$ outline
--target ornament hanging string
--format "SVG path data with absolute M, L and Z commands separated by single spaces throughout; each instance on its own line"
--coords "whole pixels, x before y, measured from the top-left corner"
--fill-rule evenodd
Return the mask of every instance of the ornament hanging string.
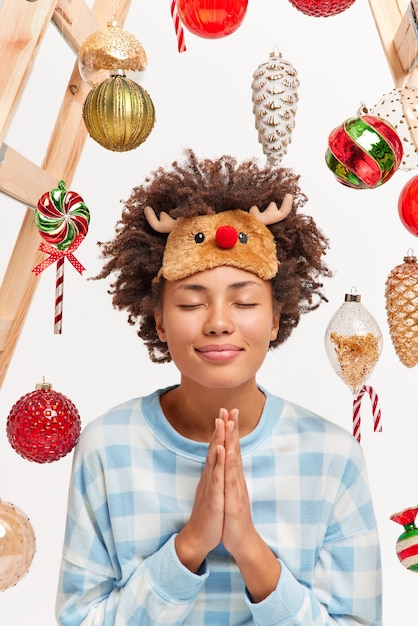
M 173 21 L 175 29 L 177 39 L 178 51 L 180 53 L 186 51 L 186 47 L 183 27 L 178 13 L 177 6 L 177 0 L 170 0 L 171 4 L 171 14 Z
M 54 334 L 62 334 L 63 296 L 64 272 L 64 262 L 66 257 L 76 270 L 81 274 L 85 269 L 81 263 L 76 259 L 73 253 L 77 249 L 84 239 L 84 235 L 79 234 L 68 248 L 64 250 L 60 250 L 44 242 L 40 242 L 39 250 L 50 255 L 45 259 L 32 270 L 37 276 L 53 263 L 57 262 L 56 269 L 55 303 L 54 326 Z
M 360 444 L 361 438 L 361 419 L 360 410 L 362 399 L 365 393 L 368 393 L 372 406 L 372 414 L 374 422 L 374 432 L 382 432 L 381 415 L 381 411 L 379 407 L 379 401 L 378 396 L 372 387 L 368 385 L 363 385 L 353 401 L 353 435 Z

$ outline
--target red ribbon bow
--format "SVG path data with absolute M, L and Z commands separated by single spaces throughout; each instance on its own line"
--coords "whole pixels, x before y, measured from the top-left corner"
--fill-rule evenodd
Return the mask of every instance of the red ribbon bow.
M 38 275 L 53 263 L 59 261 L 61 258 L 66 257 L 77 271 L 81 274 L 85 269 L 81 263 L 76 259 L 73 253 L 77 249 L 84 239 L 84 235 L 79 234 L 68 248 L 64 250 L 59 250 L 51 245 L 44 242 L 41 242 L 38 249 L 44 253 L 51 255 L 45 259 L 32 270 L 37 275 Z

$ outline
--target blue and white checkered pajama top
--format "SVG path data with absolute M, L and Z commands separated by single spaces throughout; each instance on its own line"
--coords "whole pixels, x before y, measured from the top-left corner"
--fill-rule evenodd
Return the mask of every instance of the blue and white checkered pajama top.
M 381 624 L 381 580 L 379 544 L 362 451 L 350 433 L 298 406 L 266 392 L 267 399 L 261 419 L 255 430 L 241 440 L 243 463 L 256 528 L 281 563 L 281 577 L 275 590 L 261 603 L 252 603 L 235 562 L 221 545 L 209 555 L 196 575 L 178 561 L 174 546 L 174 537 L 190 517 L 196 487 L 205 461 L 208 445 L 184 438 L 173 429 L 163 415 L 159 401 L 161 390 L 149 396 L 128 401 L 87 425 L 75 450 L 65 542 L 57 602 L 57 619 L 60 626 L 221 626 L 255 625 L 264 626 L 345 626 Z

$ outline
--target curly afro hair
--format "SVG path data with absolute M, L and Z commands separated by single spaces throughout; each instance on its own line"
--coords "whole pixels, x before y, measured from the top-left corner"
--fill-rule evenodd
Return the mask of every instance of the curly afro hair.
M 323 295 L 321 277 L 331 277 L 331 272 L 323 261 L 328 245 L 327 239 L 310 216 L 297 213 L 307 200 L 298 185 L 299 177 L 290 169 L 267 166 L 260 168 L 254 159 L 238 163 L 234 157 L 226 155 L 214 160 L 198 160 L 194 152 L 188 149 L 182 162 L 175 161 L 169 170 L 158 168 L 146 178 L 144 184 L 134 188 L 116 225 L 116 236 L 111 242 L 99 243 L 105 264 L 96 279 L 107 278 L 111 273 L 115 277 L 109 291 L 115 308 L 128 310 L 128 323 L 138 326 L 137 335 L 143 339 L 153 362 L 167 362 L 171 360 L 167 345 L 160 341 L 155 328 L 154 311 L 160 305 L 163 281 L 152 281 L 161 267 L 167 235 L 153 231 L 144 215 L 144 208 L 149 204 L 157 215 L 163 210 L 173 218 L 212 214 L 233 209 L 247 210 L 255 204 L 262 212 L 272 200 L 280 206 L 286 193 L 291 193 L 294 197 L 292 210 L 285 220 L 269 227 L 275 238 L 280 265 L 278 273 L 271 281 L 273 301 L 280 314 L 280 328 L 277 338 L 270 343 L 272 349 L 285 341 L 299 322 L 301 315 L 317 308 L 327 298 Z

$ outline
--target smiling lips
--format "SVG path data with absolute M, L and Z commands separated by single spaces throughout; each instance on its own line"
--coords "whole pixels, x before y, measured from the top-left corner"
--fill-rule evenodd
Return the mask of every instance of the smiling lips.
M 204 358 L 214 361 L 227 361 L 232 359 L 238 355 L 243 349 L 235 345 L 227 344 L 215 344 L 201 347 L 196 350 L 199 354 L 202 354 Z

